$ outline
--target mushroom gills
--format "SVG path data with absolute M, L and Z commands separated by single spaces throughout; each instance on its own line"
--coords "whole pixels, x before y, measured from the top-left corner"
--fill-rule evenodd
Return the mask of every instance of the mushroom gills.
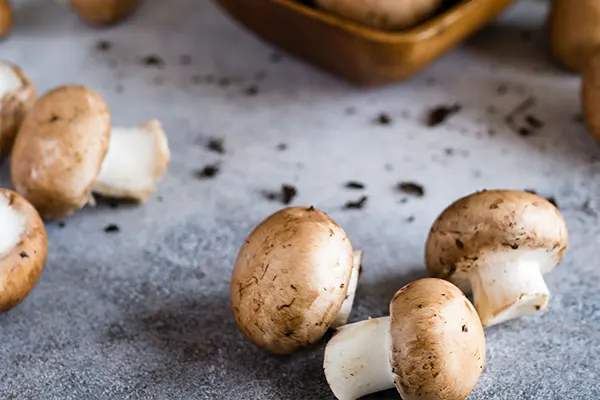
M 347 324 L 352 309 L 358 283 L 364 252 L 361 250 L 354 251 L 353 265 L 350 280 L 348 286 L 347 295 L 330 328 L 335 329 Z
M 345 325 L 339 328 L 326 347 L 324 361 L 324 367 L 327 380 L 336 398 L 340 400 L 354 400 L 375 392 L 395 388 L 389 357 L 391 349 L 389 331 L 390 317 L 382 317 Z
M 545 309 L 547 305 L 550 294 L 542 275 L 546 266 L 553 263 L 551 255 L 542 249 L 531 252 L 511 252 L 509 256 L 505 254 L 497 254 L 482 261 L 469 278 L 472 286 L 475 306 L 485 328 L 524 315 Z
M 94 185 L 93 192 L 107 197 L 124 198 L 140 201 L 144 201 L 149 195 L 153 193 L 159 180 L 166 171 L 170 156 L 166 134 L 157 120 L 152 120 L 141 126 L 129 128 L 119 127 L 112 127 L 108 151 L 103 163 L 99 174 Z
M 0 98 L 1 98 L 8 94 L 21 88 L 23 85 L 22 79 L 11 65 L 0 63 Z
M 9 200 L 0 194 L 0 221 L 3 221 L 0 225 L 0 259 L 10 252 L 20 243 L 22 234 L 25 230 L 27 221 L 26 215 L 19 212 L 12 207 Z

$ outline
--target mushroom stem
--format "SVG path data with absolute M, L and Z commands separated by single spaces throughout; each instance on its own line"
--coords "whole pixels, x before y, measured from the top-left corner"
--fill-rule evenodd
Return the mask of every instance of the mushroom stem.
M 340 400 L 353 400 L 378 391 L 394 388 L 394 379 L 390 362 L 390 342 L 389 329 L 390 321 L 389 317 L 380 317 L 346 325 L 338 329 L 335 334 L 326 346 L 324 360 L 324 371 L 328 382 L 336 398 Z
M 7 64 L 0 64 L 0 98 L 13 91 L 20 89 L 23 85 L 23 81 L 19 75 L 15 70 L 15 68 Z
M 350 280 L 348 286 L 346 298 L 337 314 L 335 319 L 330 327 L 332 329 L 336 329 L 346 324 L 347 324 L 352 309 L 359 278 L 364 252 L 361 250 L 354 251 L 353 265 Z
M 13 208 L 9 200 L 0 193 L 0 221 L 3 221 L 0 225 L 0 259 L 12 251 L 14 247 L 18 245 L 21 240 L 21 236 L 25 230 L 27 221 L 26 216 Z
M 538 311 L 546 308 L 550 294 L 542 275 L 540 268 L 543 264 L 539 257 L 533 257 L 521 254 L 510 258 L 504 257 L 494 260 L 486 259 L 469 277 L 472 286 L 475 306 L 485 328 L 524 315 Z
M 130 199 L 143 202 L 154 192 L 159 180 L 166 171 L 170 156 L 167 139 L 159 121 L 153 119 L 141 126 L 130 128 L 112 127 L 108 151 L 105 157 L 99 174 L 94 185 L 93 192 L 108 197 Z

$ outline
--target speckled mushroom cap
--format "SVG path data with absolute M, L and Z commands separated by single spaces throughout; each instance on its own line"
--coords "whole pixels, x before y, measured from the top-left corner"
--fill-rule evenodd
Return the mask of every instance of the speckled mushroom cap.
M 319 340 L 334 320 L 345 299 L 353 265 L 353 249 L 348 236 L 329 216 L 314 208 L 292 207 L 278 211 L 259 224 L 246 240 L 240 250 L 231 279 L 231 303 L 236 320 L 242 332 L 261 348 L 280 354 L 290 354 Z
M 31 202 L 44 219 L 58 219 L 66 217 L 84 206 L 89 200 L 94 182 L 100 171 L 102 163 L 107 152 L 110 136 L 111 120 L 107 104 L 97 93 L 83 86 L 64 86 L 53 90 L 39 98 L 25 118 L 15 141 L 11 158 L 11 178 L 17 192 Z
M 390 359 L 395 385 L 404 400 L 429 399 L 462 400 L 466 398 L 475 386 L 483 369 L 486 355 L 486 344 L 482 324 L 474 307 L 460 290 L 449 282 L 434 278 L 427 278 L 415 281 L 405 286 L 395 294 L 390 304 L 390 332 L 392 349 Z
M 456 284 L 463 290 L 469 290 L 467 274 L 482 261 L 495 253 L 508 252 L 516 252 L 520 255 L 535 252 L 541 261 L 540 269 L 543 274 L 551 271 L 562 259 L 568 244 L 568 235 L 566 223 L 557 208 L 547 200 L 529 192 L 505 190 L 492 190 L 478 192 L 460 199 L 445 209 L 433 224 L 427 241 L 425 253 L 427 270 L 435 277 L 447 279 Z
M 16 193 L 9 190 L 0 188 L 0 312 L 7 311 L 25 299 L 39 279 L 43 271 L 47 255 L 47 237 L 43 222 L 35 209 L 24 199 Z

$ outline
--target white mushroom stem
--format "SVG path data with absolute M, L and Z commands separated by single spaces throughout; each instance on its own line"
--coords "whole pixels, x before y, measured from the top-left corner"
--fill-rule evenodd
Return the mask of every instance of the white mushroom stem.
M 27 217 L 13 208 L 6 197 L 0 195 L 0 259 L 13 250 L 19 243 L 22 235 L 25 230 L 27 222 Z
M 345 325 L 339 329 L 326 346 L 324 360 L 324 370 L 326 378 L 336 398 L 340 400 L 354 400 L 375 392 L 395 388 L 390 359 L 391 348 L 389 330 L 390 320 L 388 316 Z
M 541 269 L 545 264 L 547 256 L 544 252 L 524 254 L 515 251 L 512 255 L 499 254 L 491 258 L 486 258 L 469 277 L 472 286 L 475 306 L 485 328 L 520 316 L 538 311 L 546 308 L 550 294 L 542 275 Z
M 16 91 L 23 87 L 23 82 L 21 78 L 13 66 L 4 63 L 0 63 L 0 99 L 9 93 Z
M 93 192 L 106 197 L 125 198 L 143 201 L 154 192 L 159 180 L 166 171 L 169 162 L 170 156 L 166 134 L 163 130 L 159 121 L 152 120 L 141 126 L 130 128 L 112 127 L 108 152 L 103 162 L 100 173 L 94 185 Z
M 358 283 L 364 252 L 361 249 L 354 252 L 353 268 L 352 268 L 350 280 L 348 285 L 346 298 L 343 303 L 334 320 L 330 327 L 331 329 L 335 329 L 346 324 L 349 318 L 352 309 Z

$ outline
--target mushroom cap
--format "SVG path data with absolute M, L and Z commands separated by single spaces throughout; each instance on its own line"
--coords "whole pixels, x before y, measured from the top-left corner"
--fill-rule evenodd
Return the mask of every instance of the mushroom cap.
M 11 6 L 9 0 L 0 0 L 0 39 L 8 35 L 12 28 L 13 24 L 13 14 Z
M 289 354 L 303 347 L 309 346 L 320 339 L 334 320 L 345 299 L 353 265 L 353 251 L 351 243 L 345 232 L 326 214 L 314 208 L 292 207 L 278 211 L 259 224 L 248 237 L 241 248 L 233 271 L 230 291 L 233 313 L 242 332 L 261 348 L 280 354 Z
M 600 115 L 598 115 L 597 110 L 600 105 L 600 51 L 597 51 L 592 54 L 583 69 L 582 76 L 582 83 L 581 96 L 583 108 L 583 113 L 585 121 L 589 129 L 596 139 L 600 141 Z
M 71 6 L 82 20 L 91 25 L 101 26 L 113 24 L 119 22 L 133 12 L 140 4 L 140 0 L 70 0 Z
M 39 98 L 25 118 L 14 143 L 11 160 L 11 178 L 17 192 L 27 199 L 45 219 L 57 219 L 64 218 L 83 207 L 89 200 L 92 187 L 100 169 L 108 148 L 111 120 L 107 104 L 97 93 L 83 86 L 63 86 L 51 91 Z
M 23 198 L 16 193 L 9 190 L 0 188 L 0 312 L 7 311 L 25 299 L 38 281 L 43 271 L 47 255 L 47 237 L 43 222 L 35 209 Z
M 28 112 L 36 98 L 36 91 L 34 86 L 19 66 L 6 62 L 0 62 L 0 74 L 5 76 L 5 82 L 0 76 L 0 156 L 4 156 L 8 155 L 12 147 L 15 136 L 27 112 Z M 6 80 L 16 81 L 21 83 L 15 85 L 14 82 L 9 82 Z
M 445 209 L 432 226 L 426 245 L 425 254 L 427 270 L 435 277 L 449 280 L 464 290 L 468 290 L 469 286 L 468 277 L 469 273 L 488 257 L 506 254 L 521 257 L 527 253 L 539 260 L 541 273 L 546 273 L 552 270 L 562 259 L 568 244 L 568 233 L 566 224 L 559 210 L 551 203 L 545 199 L 529 192 L 508 190 L 491 190 L 474 193 L 458 200 Z
M 390 333 L 392 349 L 390 359 L 395 384 L 403 399 L 407 400 L 420 399 L 431 399 L 464 400 L 475 386 L 483 369 L 486 355 L 486 344 L 482 324 L 474 307 L 460 290 L 449 282 L 434 278 L 426 278 L 409 283 L 395 294 L 390 304 Z

